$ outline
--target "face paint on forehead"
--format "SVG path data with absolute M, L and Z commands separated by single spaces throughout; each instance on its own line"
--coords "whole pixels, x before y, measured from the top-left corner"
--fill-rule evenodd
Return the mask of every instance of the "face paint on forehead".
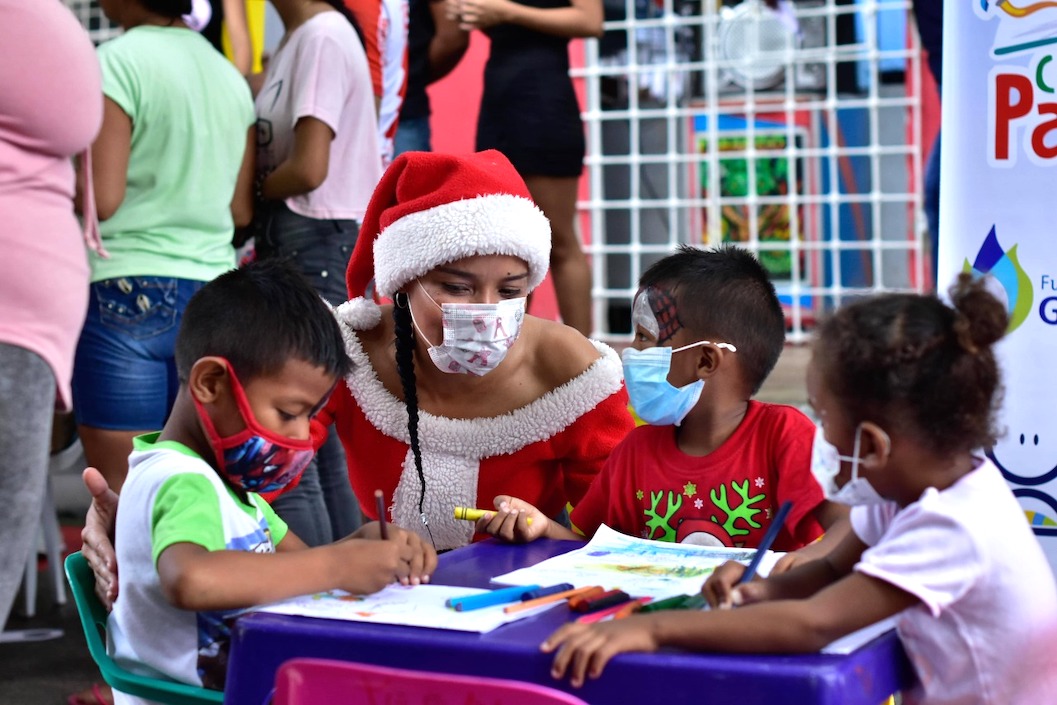
M 640 327 L 655 338 L 659 337 L 659 325 L 655 316 L 650 306 L 648 293 L 646 289 L 638 293 L 634 299 L 632 313 L 632 323 L 633 331 L 637 331 Z
M 646 290 L 649 300 L 650 308 L 656 319 L 659 330 L 657 337 L 658 345 L 666 345 L 683 326 L 678 317 L 676 299 L 669 290 L 657 287 L 650 287 Z

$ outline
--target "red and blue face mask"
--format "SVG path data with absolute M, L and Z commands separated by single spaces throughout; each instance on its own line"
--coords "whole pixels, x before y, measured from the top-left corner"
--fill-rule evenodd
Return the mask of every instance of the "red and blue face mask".
M 218 470 L 231 484 L 245 491 L 260 493 L 280 490 L 301 474 L 314 455 L 314 449 L 310 439 L 301 441 L 281 436 L 262 427 L 255 418 L 247 397 L 230 364 L 226 362 L 231 388 L 241 417 L 246 428 L 235 435 L 224 437 L 219 436 L 210 417 L 198 400 L 194 399 L 195 406 L 216 459 Z

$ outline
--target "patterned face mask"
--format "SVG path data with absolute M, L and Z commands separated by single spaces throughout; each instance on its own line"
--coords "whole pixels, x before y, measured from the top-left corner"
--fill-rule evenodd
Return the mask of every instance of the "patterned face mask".
M 211 419 L 200 402 L 192 396 L 195 407 L 215 456 L 218 470 L 231 484 L 245 491 L 261 493 L 279 490 L 301 474 L 314 455 L 314 449 L 310 439 L 300 441 L 281 436 L 266 429 L 256 420 L 244 391 L 230 364 L 225 359 L 233 394 L 241 417 L 246 428 L 237 434 L 224 437 L 219 436 Z
M 415 320 L 413 311 L 408 304 L 416 330 L 429 345 L 430 358 L 441 372 L 482 376 L 495 369 L 502 361 L 518 337 L 525 314 L 526 297 L 504 300 L 494 304 L 461 303 L 457 304 L 437 304 L 419 281 L 419 286 L 427 296 L 442 312 L 443 342 L 435 346 L 424 334 Z

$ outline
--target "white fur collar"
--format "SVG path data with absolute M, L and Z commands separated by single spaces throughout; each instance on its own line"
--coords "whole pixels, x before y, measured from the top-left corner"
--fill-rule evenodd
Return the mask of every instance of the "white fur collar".
M 514 453 L 529 445 L 555 436 L 621 388 L 622 368 L 619 357 L 608 345 L 592 341 L 601 356 L 583 373 L 524 407 L 497 417 L 456 420 L 419 411 L 419 438 L 428 490 L 423 508 L 437 549 L 450 548 L 468 543 L 472 537 L 473 524 L 454 520 L 451 513 L 452 506 L 476 506 L 479 461 L 487 457 Z M 386 390 L 374 371 L 355 331 L 373 328 L 380 320 L 379 308 L 372 302 L 359 298 L 341 305 L 336 312 L 354 369 L 346 378 L 347 386 L 369 422 L 385 435 L 408 444 L 406 405 Z M 409 449 L 394 498 L 393 519 L 397 524 L 425 535 L 417 508 L 421 485 Z

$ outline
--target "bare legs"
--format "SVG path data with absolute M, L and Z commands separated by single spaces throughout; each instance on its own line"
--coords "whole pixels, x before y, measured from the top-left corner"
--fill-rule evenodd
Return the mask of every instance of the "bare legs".
M 524 176 L 525 182 L 534 200 L 550 221 L 552 232 L 552 243 L 550 269 L 557 297 L 560 315 L 564 323 L 576 329 L 586 336 L 592 333 L 591 308 L 591 271 L 575 227 L 576 203 L 579 177 Z

